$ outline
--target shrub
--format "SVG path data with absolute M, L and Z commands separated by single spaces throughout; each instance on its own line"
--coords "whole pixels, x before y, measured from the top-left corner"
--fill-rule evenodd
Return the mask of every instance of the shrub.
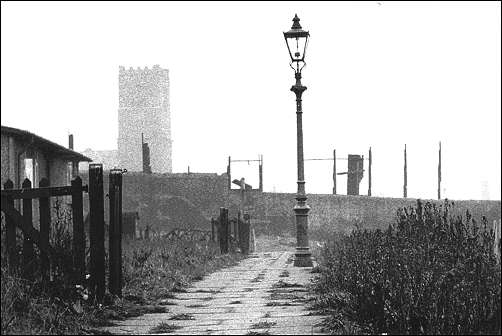
M 447 334 L 500 333 L 501 293 L 501 270 L 493 251 L 494 233 L 488 229 L 486 218 L 478 224 L 467 211 L 464 217 L 452 215 L 453 205 L 447 201 L 439 207 L 428 202 L 423 206 L 419 200 L 416 208 L 400 208 L 397 213 L 398 222 L 384 230 L 354 230 L 348 235 L 339 235 L 333 238 L 322 251 L 320 266 L 320 276 L 314 286 L 317 293 L 317 307 L 331 309 L 333 317 L 339 318 L 340 313 L 366 327 L 371 333 Z

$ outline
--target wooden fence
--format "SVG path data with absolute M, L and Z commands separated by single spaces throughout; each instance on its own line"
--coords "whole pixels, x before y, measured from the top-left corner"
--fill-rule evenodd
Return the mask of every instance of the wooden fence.
M 211 219 L 211 239 L 216 242 L 219 242 L 221 253 L 227 253 L 232 250 L 235 250 L 238 246 L 242 254 L 249 254 L 250 226 L 250 217 L 248 214 L 244 214 L 242 219 L 239 211 L 237 218 L 229 219 L 228 214 L 228 209 L 221 207 L 218 219 Z
M 43 281 L 50 280 L 57 253 L 50 244 L 49 239 L 51 228 L 50 198 L 60 196 L 70 196 L 72 212 L 72 270 L 71 279 L 74 284 L 85 284 L 85 278 L 86 270 L 90 270 L 89 289 L 98 301 L 102 301 L 105 293 L 104 203 L 103 184 L 103 169 L 101 164 L 89 164 L 89 185 L 83 186 L 81 178 L 77 176 L 69 186 L 50 187 L 47 179 L 42 179 L 39 184 L 40 188 L 31 188 L 32 182 L 26 178 L 22 184 L 22 189 L 13 189 L 13 181 L 7 180 L 4 184 L 4 188 L 1 192 L 1 211 L 5 213 L 6 235 L 5 240 L 8 259 L 8 269 L 11 274 L 19 273 L 19 260 L 18 249 L 16 245 L 16 229 L 20 229 L 23 234 L 21 275 L 26 279 L 34 280 L 35 271 L 35 264 L 34 243 L 40 251 L 40 271 Z M 122 208 L 122 170 L 111 170 L 110 175 L 109 193 L 110 209 L 109 238 L 109 290 L 111 294 L 121 295 L 122 282 L 121 240 Z M 89 193 L 89 214 L 90 218 L 89 233 L 90 264 L 86 269 L 86 243 L 83 216 L 83 192 Z M 33 199 L 38 199 L 40 225 L 37 231 L 33 225 Z M 13 205 L 16 199 L 22 199 L 22 213 Z

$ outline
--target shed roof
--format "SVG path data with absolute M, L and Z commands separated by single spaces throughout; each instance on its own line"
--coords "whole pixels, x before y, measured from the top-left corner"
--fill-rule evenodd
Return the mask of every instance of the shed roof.
M 37 135 L 27 131 L 15 128 L 1 125 L 1 134 L 9 135 L 21 139 L 25 141 L 32 141 L 37 147 L 50 153 L 60 158 L 69 160 L 74 161 L 85 161 L 89 162 L 93 160 L 92 159 L 77 152 L 60 145 Z

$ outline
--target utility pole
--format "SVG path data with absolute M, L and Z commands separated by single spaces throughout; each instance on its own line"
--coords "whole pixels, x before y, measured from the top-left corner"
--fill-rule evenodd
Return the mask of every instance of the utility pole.
M 336 149 L 334 149 L 333 152 L 333 194 L 336 195 L 337 193 L 336 176 Z
M 438 171 L 438 200 L 441 199 L 441 142 L 439 142 L 439 154 Z
M 368 171 L 369 175 L 368 190 L 368 196 L 371 196 L 371 190 L 372 184 L 371 186 L 372 180 L 372 151 L 370 146 L 369 149 L 369 160 Z
M 406 198 L 407 198 L 407 152 L 406 145 L 405 143 L 404 152 L 404 176 L 403 193 L 403 197 Z

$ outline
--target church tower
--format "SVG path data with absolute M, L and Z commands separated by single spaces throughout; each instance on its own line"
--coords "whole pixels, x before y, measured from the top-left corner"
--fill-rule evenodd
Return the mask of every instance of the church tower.
M 169 92 L 169 71 L 156 65 L 151 69 L 132 69 L 126 70 L 123 66 L 119 66 L 119 101 L 118 120 L 119 124 L 118 145 L 119 166 L 130 171 L 142 171 L 142 132 L 145 142 L 149 144 L 151 168 L 153 173 L 172 173 L 172 147 L 170 113 Z

